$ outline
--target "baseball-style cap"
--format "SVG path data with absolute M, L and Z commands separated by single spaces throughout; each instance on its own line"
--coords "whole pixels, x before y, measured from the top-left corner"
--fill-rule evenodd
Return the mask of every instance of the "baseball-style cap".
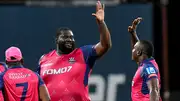
M 16 47 L 11 47 L 7 49 L 5 53 L 6 61 L 12 62 L 16 61 L 20 61 L 22 58 L 22 54 L 20 49 Z

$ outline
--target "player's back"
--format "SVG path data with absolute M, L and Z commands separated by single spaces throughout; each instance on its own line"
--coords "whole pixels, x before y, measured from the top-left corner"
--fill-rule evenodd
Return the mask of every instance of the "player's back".
M 38 76 L 32 71 L 28 69 L 21 66 L 16 66 L 18 67 L 9 68 L 5 73 L 3 77 L 4 84 L 5 98 L 6 101 L 39 101 L 38 86 Z

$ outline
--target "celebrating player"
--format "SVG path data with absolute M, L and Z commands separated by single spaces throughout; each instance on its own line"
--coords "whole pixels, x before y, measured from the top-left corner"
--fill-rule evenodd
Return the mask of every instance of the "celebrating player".
M 7 71 L 3 72 L 0 73 L 0 89 L 3 90 L 4 90 L 5 101 L 39 101 L 39 97 L 42 101 L 50 101 L 50 100 L 46 86 L 45 86 L 43 81 L 40 77 L 39 75 L 28 69 L 23 67 L 23 59 L 22 54 L 19 48 L 15 47 L 11 47 L 7 49 L 5 53 L 6 57 L 6 63 L 8 66 L 8 67 Z
M 132 54 L 132 59 L 136 61 L 138 64 L 138 68 L 133 78 L 132 85 L 132 91 L 131 95 L 132 97 L 132 101 L 160 101 L 160 75 L 159 71 L 158 66 L 154 58 L 152 57 L 154 49 L 153 51 L 153 44 L 148 41 L 144 40 L 139 40 L 138 35 L 137 37 L 136 30 L 137 26 L 140 22 L 143 19 L 139 17 L 133 21 L 132 26 L 130 26 L 129 25 L 128 30 L 131 34 L 131 38 Z
M 90 101 L 90 99 L 88 93 L 88 78 L 95 62 L 97 58 L 99 58 L 106 53 L 111 46 L 111 40 L 110 33 L 105 23 L 104 18 L 104 5 L 101 5 L 100 1 L 98 1 L 96 5 L 96 13 L 91 14 L 96 18 L 98 26 L 99 26 L 100 34 L 100 42 L 95 45 L 87 45 L 79 48 L 75 48 L 75 41 L 73 33 L 69 28 L 61 28 L 57 30 L 56 41 L 56 49 L 46 54 L 41 58 L 39 63 L 40 67 L 38 72 L 39 72 L 45 83 L 46 84 L 51 97 L 52 101 Z

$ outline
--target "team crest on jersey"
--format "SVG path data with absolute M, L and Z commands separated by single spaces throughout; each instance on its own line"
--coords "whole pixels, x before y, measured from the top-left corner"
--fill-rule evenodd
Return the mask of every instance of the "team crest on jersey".
M 76 62 L 74 58 L 75 57 L 70 57 L 69 59 L 69 63 L 74 64 L 72 63 Z

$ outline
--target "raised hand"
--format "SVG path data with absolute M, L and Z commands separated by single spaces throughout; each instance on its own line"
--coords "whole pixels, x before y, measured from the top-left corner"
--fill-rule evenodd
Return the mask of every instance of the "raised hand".
M 105 6 L 103 3 L 102 5 L 100 1 L 97 1 L 96 6 L 96 13 L 92 13 L 92 15 L 96 17 L 96 18 L 99 22 L 103 22 L 104 20 L 104 16 L 105 16 L 104 12 Z
M 135 32 L 139 23 L 143 20 L 141 19 L 143 18 L 139 17 L 137 18 L 133 21 L 131 26 L 128 26 L 128 32 L 131 33 Z

